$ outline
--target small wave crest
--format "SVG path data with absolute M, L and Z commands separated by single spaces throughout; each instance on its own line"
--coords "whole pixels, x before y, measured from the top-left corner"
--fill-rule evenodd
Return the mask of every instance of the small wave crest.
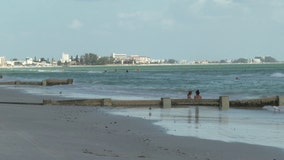
M 50 73 L 56 72 L 54 73 L 60 72 L 64 72 L 64 70 L 57 69 L 53 70 L 49 70 L 39 69 L 35 71 L 39 72 L 43 72 Z
M 280 72 L 271 74 L 271 77 L 282 78 L 284 78 L 284 73 L 278 73 Z
M 88 74 L 92 74 L 103 73 L 103 71 L 87 71 Z

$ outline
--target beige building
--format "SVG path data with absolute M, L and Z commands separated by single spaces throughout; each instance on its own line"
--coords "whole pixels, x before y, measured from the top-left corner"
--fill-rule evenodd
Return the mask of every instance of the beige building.
M 0 67 L 3 67 L 7 65 L 5 58 L 6 57 L 0 57 Z
M 131 59 L 134 61 L 135 61 L 136 64 L 148 64 L 152 61 L 151 60 L 149 57 L 136 55 L 131 55 L 130 58 Z

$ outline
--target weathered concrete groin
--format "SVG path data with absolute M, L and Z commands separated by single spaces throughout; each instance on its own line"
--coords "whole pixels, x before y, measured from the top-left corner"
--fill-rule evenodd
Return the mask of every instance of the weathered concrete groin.
M 45 105 L 49 104 L 54 105 L 75 105 L 92 106 L 115 106 L 113 107 L 119 106 L 132 107 L 136 107 L 157 106 L 157 107 L 162 105 L 162 104 L 161 100 L 114 100 L 107 98 L 105 99 L 83 99 L 65 100 L 55 100 L 57 101 L 51 100 L 43 100 L 43 104 Z
M 53 85 L 64 85 L 73 84 L 73 79 L 46 79 L 48 80 L 43 80 L 42 83 L 42 85 L 52 86 Z
M 241 100 L 236 100 L 230 101 L 230 107 L 262 107 L 267 105 L 276 106 L 283 105 L 283 102 L 282 103 L 281 100 L 283 101 L 283 100 L 284 97 L 279 96 L 275 96 L 275 97 L 262 98 L 258 99 Z
M 103 99 L 92 99 L 70 100 L 62 100 L 58 101 L 48 100 L 44 100 L 43 103 L 45 105 L 49 104 L 52 105 L 73 105 L 96 106 L 109 106 L 116 107 L 120 106 L 127 107 L 159 107 L 166 108 L 190 106 L 213 106 L 218 107 L 222 110 L 226 110 L 231 107 L 242 108 L 260 108 L 267 105 L 276 106 L 284 105 L 284 96 L 277 96 L 268 98 L 264 98 L 248 100 L 237 100 L 229 101 L 229 96 L 220 96 L 219 99 L 201 99 L 197 100 L 187 99 L 180 99 L 162 98 L 159 100 L 113 100 L 109 98 Z
M 160 100 L 110 100 L 112 101 L 108 101 L 109 106 L 126 106 L 130 107 L 133 106 L 139 107 L 143 107 L 148 106 L 146 107 L 155 106 L 160 106 L 162 105 L 162 101 Z
M 187 105 L 191 105 L 196 106 L 196 105 L 201 106 L 219 106 L 220 102 L 220 99 L 195 99 L 197 100 L 191 99 L 171 99 L 171 102 L 173 106 Z
M 176 107 L 193 106 L 211 106 L 222 107 L 222 106 L 220 102 L 222 100 L 221 96 L 220 99 L 202 99 L 198 100 L 188 99 L 180 99 L 162 98 L 159 100 L 113 100 L 109 98 L 103 99 L 84 99 L 64 100 L 59 100 L 55 101 L 51 100 L 45 100 L 44 99 L 43 104 L 59 105 L 73 105 L 94 106 L 110 106 L 117 107 L 121 106 L 126 107 L 156 107 L 169 108 Z
M 47 79 L 40 82 L 30 81 L 14 81 L 4 82 L 0 82 L 0 85 L 41 85 L 45 86 L 60 85 L 64 85 L 73 84 L 73 79 Z
M 159 100 L 114 100 L 109 98 L 99 99 L 82 99 L 60 100 L 45 100 L 41 103 L 16 102 L 0 102 L 0 104 L 20 104 L 27 105 L 25 104 L 44 105 L 66 105 L 89 106 L 98 106 L 105 107 L 103 106 L 109 107 L 107 106 L 116 107 L 149 107 L 172 108 L 184 107 L 197 106 L 210 106 L 217 107 L 221 110 L 227 110 L 231 107 L 233 108 L 260 109 L 265 106 L 284 106 L 284 96 L 279 96 L 264 98 L 245 100 L 234 100 L 230 101 L 228 96 L 220 96 L 219 99 L 200 99 L 196 100 L 188 99 L 180 99 L 162 98 Z

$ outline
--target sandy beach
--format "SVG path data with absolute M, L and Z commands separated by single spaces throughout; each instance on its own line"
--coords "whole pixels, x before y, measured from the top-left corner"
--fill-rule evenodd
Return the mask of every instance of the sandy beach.
M 284 159 L 284 151 L 280 149 L 276 148 L 245 144 L 241 143 L 228 143 L 217 141 L 205 140 L 189 137 L 182 137 L 167 135 L 162 128 L 152 125 L 151 121 L 136 118 L 112 115 L 108 113 L 108 108 L 75 106 L 54 106 L 7 104 L 0 104 L 0 155 L 1 159 L 10 160 L 31 160 L 35 159 L 46 160 L 79 160 L 95 160 L 93 159 L 103 160 L 147 159 L 160 160 L 170 159 L 181 160 L 280 160 Z M 32 102 L 39 103 L 44 99 L 56 97 L 47 97 L 24 94 L 16 90 L 10 90 L 1 88 L 0 97 L 0 102 Z

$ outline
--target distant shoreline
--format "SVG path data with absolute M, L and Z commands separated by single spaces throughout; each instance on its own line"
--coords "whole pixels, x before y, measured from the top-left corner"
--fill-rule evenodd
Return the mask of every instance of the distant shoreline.
M 0 69 L 5 69 L 22 68 L 28 68 L 26 69 L 33 68 L 57 68 L 72 67 L 74 68 L 79 67 L 77 68 L 84 67 L 98 67 L 108 66 L 112 67 L 121 66 L 200 66 L 217 65 L 267 65 L 276 64 L 274 65 L 280 64 L 284 64 L 284 62 L 275 62 L 271 63 L 215 63 L 197 64 L 161 64 L 115 64 L 97 65 L 76 65 L 58 66 L 11 66 L 0 66 Z

